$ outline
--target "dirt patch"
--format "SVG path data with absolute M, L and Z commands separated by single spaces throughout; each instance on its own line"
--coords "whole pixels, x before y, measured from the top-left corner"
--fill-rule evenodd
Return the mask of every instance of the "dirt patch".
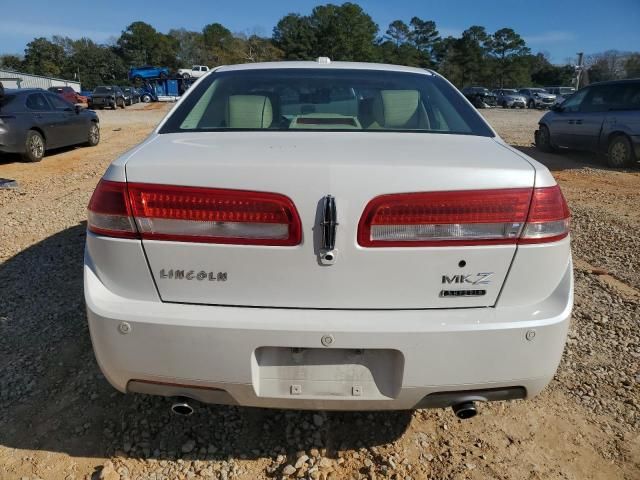
M 550 387 L 534 400 L 485 405 L 475 419 L 461 422 L 449 411 L 362 413 L 298 412 L 201 405 L 193 416 L 185 419 L 169 415 L 169 400 L 138 395 L 125 396 L 111 389 L 95 364 L 87 328 L 82 295 L 82 256 L 86 205 L 95 185 L 110 161 L 143 139 L 172 105 L 153 104 L 113 111 L 100 111 L 102 138 L 100 146 L 52 152 L 40 164 L 23 164 L 12 158 L 0 158 L 0 177 L 17 179 L 19 188 L 0 191 L 0 373 L 0 479 L 88 479 L 102 475 L 110 480 L 211 478 L 224 479 L 280 478 L 287 471 L 304 478 L 483 479 L 638 479 L 640 468 L 640 340 L 640 306 L 633 292 L 638 290 L 639 171 L 612 171 L 596 156 L 572 152 L 561 155 L 541 154 L 530 147 L 540 112 L 494 109 L 483 112 L 503 138 L 551 168 L 567 196 L 574 216 L 573 248 L 576 261 L 576 308 L 562 363 Z

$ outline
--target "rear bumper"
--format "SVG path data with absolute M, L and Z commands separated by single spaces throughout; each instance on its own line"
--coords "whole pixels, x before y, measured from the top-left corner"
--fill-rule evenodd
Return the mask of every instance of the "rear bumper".
M 186 396 L 207 402 L 278 408 L 355 410 L 378 409 L 406 409 L 444 405 L 431 394 L 519 387 L 527 399 L 541 391 L 553 377 L 562 355 L 573 302 L 573 276 L 570 262 L 561 282 L 545 301 L 525 307 L 390 311 L 362 311 L 223 307 L 177 304 L 125 298 L 108 289 L 98 277 L 91 259 L 87 254 L 84 269 L 85 295 L 91 338 L 97 360 L 107 379 L 116 389 L 169 396 Z M 502 394 L 490 399 L 513 398 Z
M 93 97 L 90 101 L 92 106 L 110 106 L 115 104 L 116 100 L 111 98 Z

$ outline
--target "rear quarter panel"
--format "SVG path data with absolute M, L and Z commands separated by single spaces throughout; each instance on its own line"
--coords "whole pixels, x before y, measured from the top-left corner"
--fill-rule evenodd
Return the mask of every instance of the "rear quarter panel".
M 614 136 L 621 133 L 627 135 L 636 145 L 636 158 L 638 154 L 638 142 L 640 142 L 640 110 L 634 110 L 632 111 L 617 111 L 609 112 L 603 124 L 599 145 L 600 151 L 606 151 L 610 140 Z
M 16 118 L 7 129 L 6 133 L 3 134 L 1 139 L 2 147 L 0 147 L 0 151 L 7 153 L 18 153 L 23 151 L 26 140 L 26 135 L 31 126 L 31 121 L 22 114 L 16 114 Z

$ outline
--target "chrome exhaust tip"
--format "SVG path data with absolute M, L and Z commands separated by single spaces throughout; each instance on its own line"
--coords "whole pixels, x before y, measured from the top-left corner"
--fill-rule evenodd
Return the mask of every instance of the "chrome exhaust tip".
M 458 404 L 451 405 L 456 416 L 460 419 L 468 419 L 472 418 L 478 414 L 477 410 L 474 402 L 470 401 L 469 402 L 465 402 Z
M 194 409 L 190 402 L 192 402 L 186 398 L 178 398 L 171 406 L 171 412 L 179 416 L 190 416 L 194 413 Z

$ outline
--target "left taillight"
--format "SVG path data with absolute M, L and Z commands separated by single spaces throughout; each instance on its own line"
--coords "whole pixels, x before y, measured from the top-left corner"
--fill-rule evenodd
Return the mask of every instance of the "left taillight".
M 123 238 L 139 238 L 130 206 L 126 183 L 109 181 L 103 179 L 99 183 L 91 198 L 88 208 L 88 230 L 96 234 L 112 237 Z
M 280 194 L 250 191 L 136 183 L 121 183 L 102 180 L 93 195 L 89 205 L 89 230 L 97 234 L 114 237 L 187 242 L 253 245 L 290 246 L 299 245 L 302 239 L 301 221 L 294 204 L 288 197 Z
M 287 197 L 281 194 L 239 190 L 134 183 L 129 183 L 128 188 L 132 212 L 142 239 L 188 242 L 251 245 L 294 246 L 301 242 L 302 234 L 300 218 L 293 202 Z

